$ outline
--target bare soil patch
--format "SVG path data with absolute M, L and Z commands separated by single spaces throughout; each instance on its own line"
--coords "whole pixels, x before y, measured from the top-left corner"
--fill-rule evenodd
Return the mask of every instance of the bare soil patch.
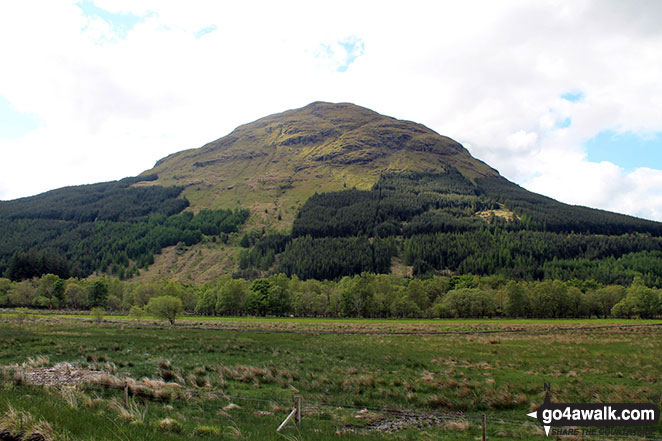
M 94 382 L 107 373 L 101 371 L 78 368 L 74 367 L 68 363 L 60 363 L 52 367 L 34 368 L 23 370 L 22 373 L 26 382 L 32 384 L 46 386 L 65 386 L 77 384 L 83 382 Z
M 442 414 L 438 413 L 416 412 L 407 411 L 399 412 L 374 413 L 364 410 L 357 412 L 355 418 L 358 420 L 363 420 L 367 423 L 361 426 L 355 425 L 349 425 L 344 429 L 359 431 L 375 431 L 387 433 L 397 432 L 407 428 L 415 428 L 423 430 L 427 427 L 444 425 L 449 423 L 470 426 L 463 413 L 452 413 Z

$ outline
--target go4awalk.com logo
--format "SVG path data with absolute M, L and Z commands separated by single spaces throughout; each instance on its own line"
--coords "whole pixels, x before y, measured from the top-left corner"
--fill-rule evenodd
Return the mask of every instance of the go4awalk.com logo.
M 546 395 L 543 404 L 534 412 L 526 415 L 537 419 L 543 426 L 548 437 L 552 427 L 567 426 L 585 427 L 604 426 L 613 427 L 654 426 L 659 421 L 660 411 L 655 405 L 642 403 L 611 403 L 607 404 L 595 403 L 588 404 L 568 403 L 551 403 L 549 395 L 550 389 L 549 385 L 545 384 Z

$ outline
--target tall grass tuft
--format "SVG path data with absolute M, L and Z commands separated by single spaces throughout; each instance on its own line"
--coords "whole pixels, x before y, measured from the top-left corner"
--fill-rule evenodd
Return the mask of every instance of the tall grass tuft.
M 108 407 L 112 410 L 116 411 L 122 419 L 132 422 L 144 423 L 147 412 L 147 406 L 141 406 L 134 400 L 128 400 L 128 406 L 125 406 L 123 402 L 117 398 L 113 398 L 108 401 Z
M 29 440 L 40 441 L 53 441 L 54 438 L 53 431 L 49 423 L 43 420 L 36 420 L 29 412 L 25 411 L 16 410 L 13 406 L 9 405 L 8 409 L 2 417 L 0 417 L 1 439 L 8 439 Z

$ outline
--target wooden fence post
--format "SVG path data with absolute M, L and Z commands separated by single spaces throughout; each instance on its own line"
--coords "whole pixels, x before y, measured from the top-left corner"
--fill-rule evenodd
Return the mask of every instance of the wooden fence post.
M 288 423 L 293 417 L 298 428 L 301 420 L 301 403 L 302 401 L 300 396 L 294 396 L 294 407 L 290 413 L 277 429 L 277 432 L 280 432 Z
M 125 380 L 124 389 L 124 402 L 125 408 L 128 408 L 129 406 L 129 391 L 128 380 Z
M 298 428 L 299 427 L 301 420 L 301 408 L 302 400 L 301 396 L 295 396 L 294 399 L 294 407 L 296 411 L 295 418 L 295 424 Z
M 482 441 L 486 441 L 487 440 L 486 435 L 486 414 L 483 414 L 482 417 Z

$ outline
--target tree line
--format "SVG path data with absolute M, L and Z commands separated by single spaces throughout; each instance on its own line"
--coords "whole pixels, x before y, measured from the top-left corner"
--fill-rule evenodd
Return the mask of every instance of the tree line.
M 473 183 L 452 166 L 442 173 L 414 172 L 382 175 L 372 189 L 363 191 L 354 189 L 316 194 L 309 198 L 300 210 L 292 228 L 293 238 L 308 235 L 315 237 L 344 237 L 361 235 L 386 237 L 377 230 L 384 229 L 392 235 L 402 235 L 406 237 L 426 233 L 472 231 L 495 227 L 512 231 L 526 230 L 566 234 L 606 235 L 615 236 L 641 233 L 662 237 L 662 223 L 585 207 L 568 205 L 528 191 L 500 177 L 478 178 Z M 487 223 L 475 214 L 501 208 L 506 208 L 516 215 L 507 220 L 494 216 Z
M 184 284 L 172 281 L 131 282 L 109 277 L 94 279 L 61 278 L 52 274 L 16 282 L 0 278 L 0 307 L 21 307 L 81 310 L 96 308 L 139 315 L 145 312 L 150 304 L 161 302 L 163 297 L 174 298 L 184 311 L 191 314 L 229 316 L 361 317 L 366 318 L 473 318 L 496 317 L 527 318 L 555 318 L 628 317 L 651 318 L 662 316 L 662 290 L 646 286 L 642 279 L 636 278 L 631 285 L 604 285 L 592 280 L 513 281 L 501 276 L 435 276 L 428 279 L 411 279 L 365 272 L 333 281 L 303 280 L 280 273 L 251 281 L 226 275 L 204 285 Z
M 509 278 L 528 280 L 559 279 L 595 279 L 604 284 L 630 284 L 636 275 L 644 277 L 650 285 L 662 286 L 662 238 L 642 234 L 615 236 L 576 234 L 559 234 L 550 232 L 490 230 L 460 233 L 439 233 L 432 235 L 418 235 L 405 240 L 403 256 L 406 263 L 413 266 L 415 274 L 424 274 L 440 268 L 462 273 L 469 273 L 481 275 L 501 274 Z
M 655 236 L 662 236 L 662 223 L 592 208 L 565 204 L 544 196 L 530 192 L 509 181 L 502 177 L 488 177 L 475 179 L 479 194 L 502 204 L 506 206 L 517 214 L 520 222 L 525 229 L 561 233 L 572 233 L 610 235 L 623 235 L 637 233 L 645 233 Z
M 662 286 L 662 224 L 618 214 L 563 204 L 546 197 L 531 193 L 502 178 L 482 178 L 471 181 L 450 165 L 444 173 L 414 173 L 384 174 L 370 191 L 354 189 L 316 194 L 307 200 L 298 213 L 289 238 L 281 233 L 245 236 L 241 245 L 248 249 L 240 255 L 241 270 L 255 269 L 296 275 L 303 279 L 335 279 L 363 272 L 390 273 L 392 257 L 398 257 L 413 269 L 414 275 L 427 277 L 444 272 L 485 275 L 498 274 L 515 280 L 596 279 L 601 283 L 629 285 L 639 275 L 651 286 Z
M 207 240 L 227 240 L 227 235 L 237 231 L 249 216 L 248 209 L 202 210 L 195 214 L 184 210 L 188 205 L 188 200 L 179 197 L 182 189 L 178 187 L 163 187 L 152 185 L 141 187 L 131 186 L 139 181 L 154 180 L 155 175 L 142 178 L 128 178 L 120 181 L 59 189 L 36 196 L 0 203 L 0 235 L 4 238 L 0 245 L 0 273 L 13 280 L 21 280 L 52 273 L 64 278 L 71 276 L 86 277 L 95 272 L 111 274 L 122 279 L 131 278 L 152 263 L 156 254 L 166 247 L 178 244 L 191 245 Z

